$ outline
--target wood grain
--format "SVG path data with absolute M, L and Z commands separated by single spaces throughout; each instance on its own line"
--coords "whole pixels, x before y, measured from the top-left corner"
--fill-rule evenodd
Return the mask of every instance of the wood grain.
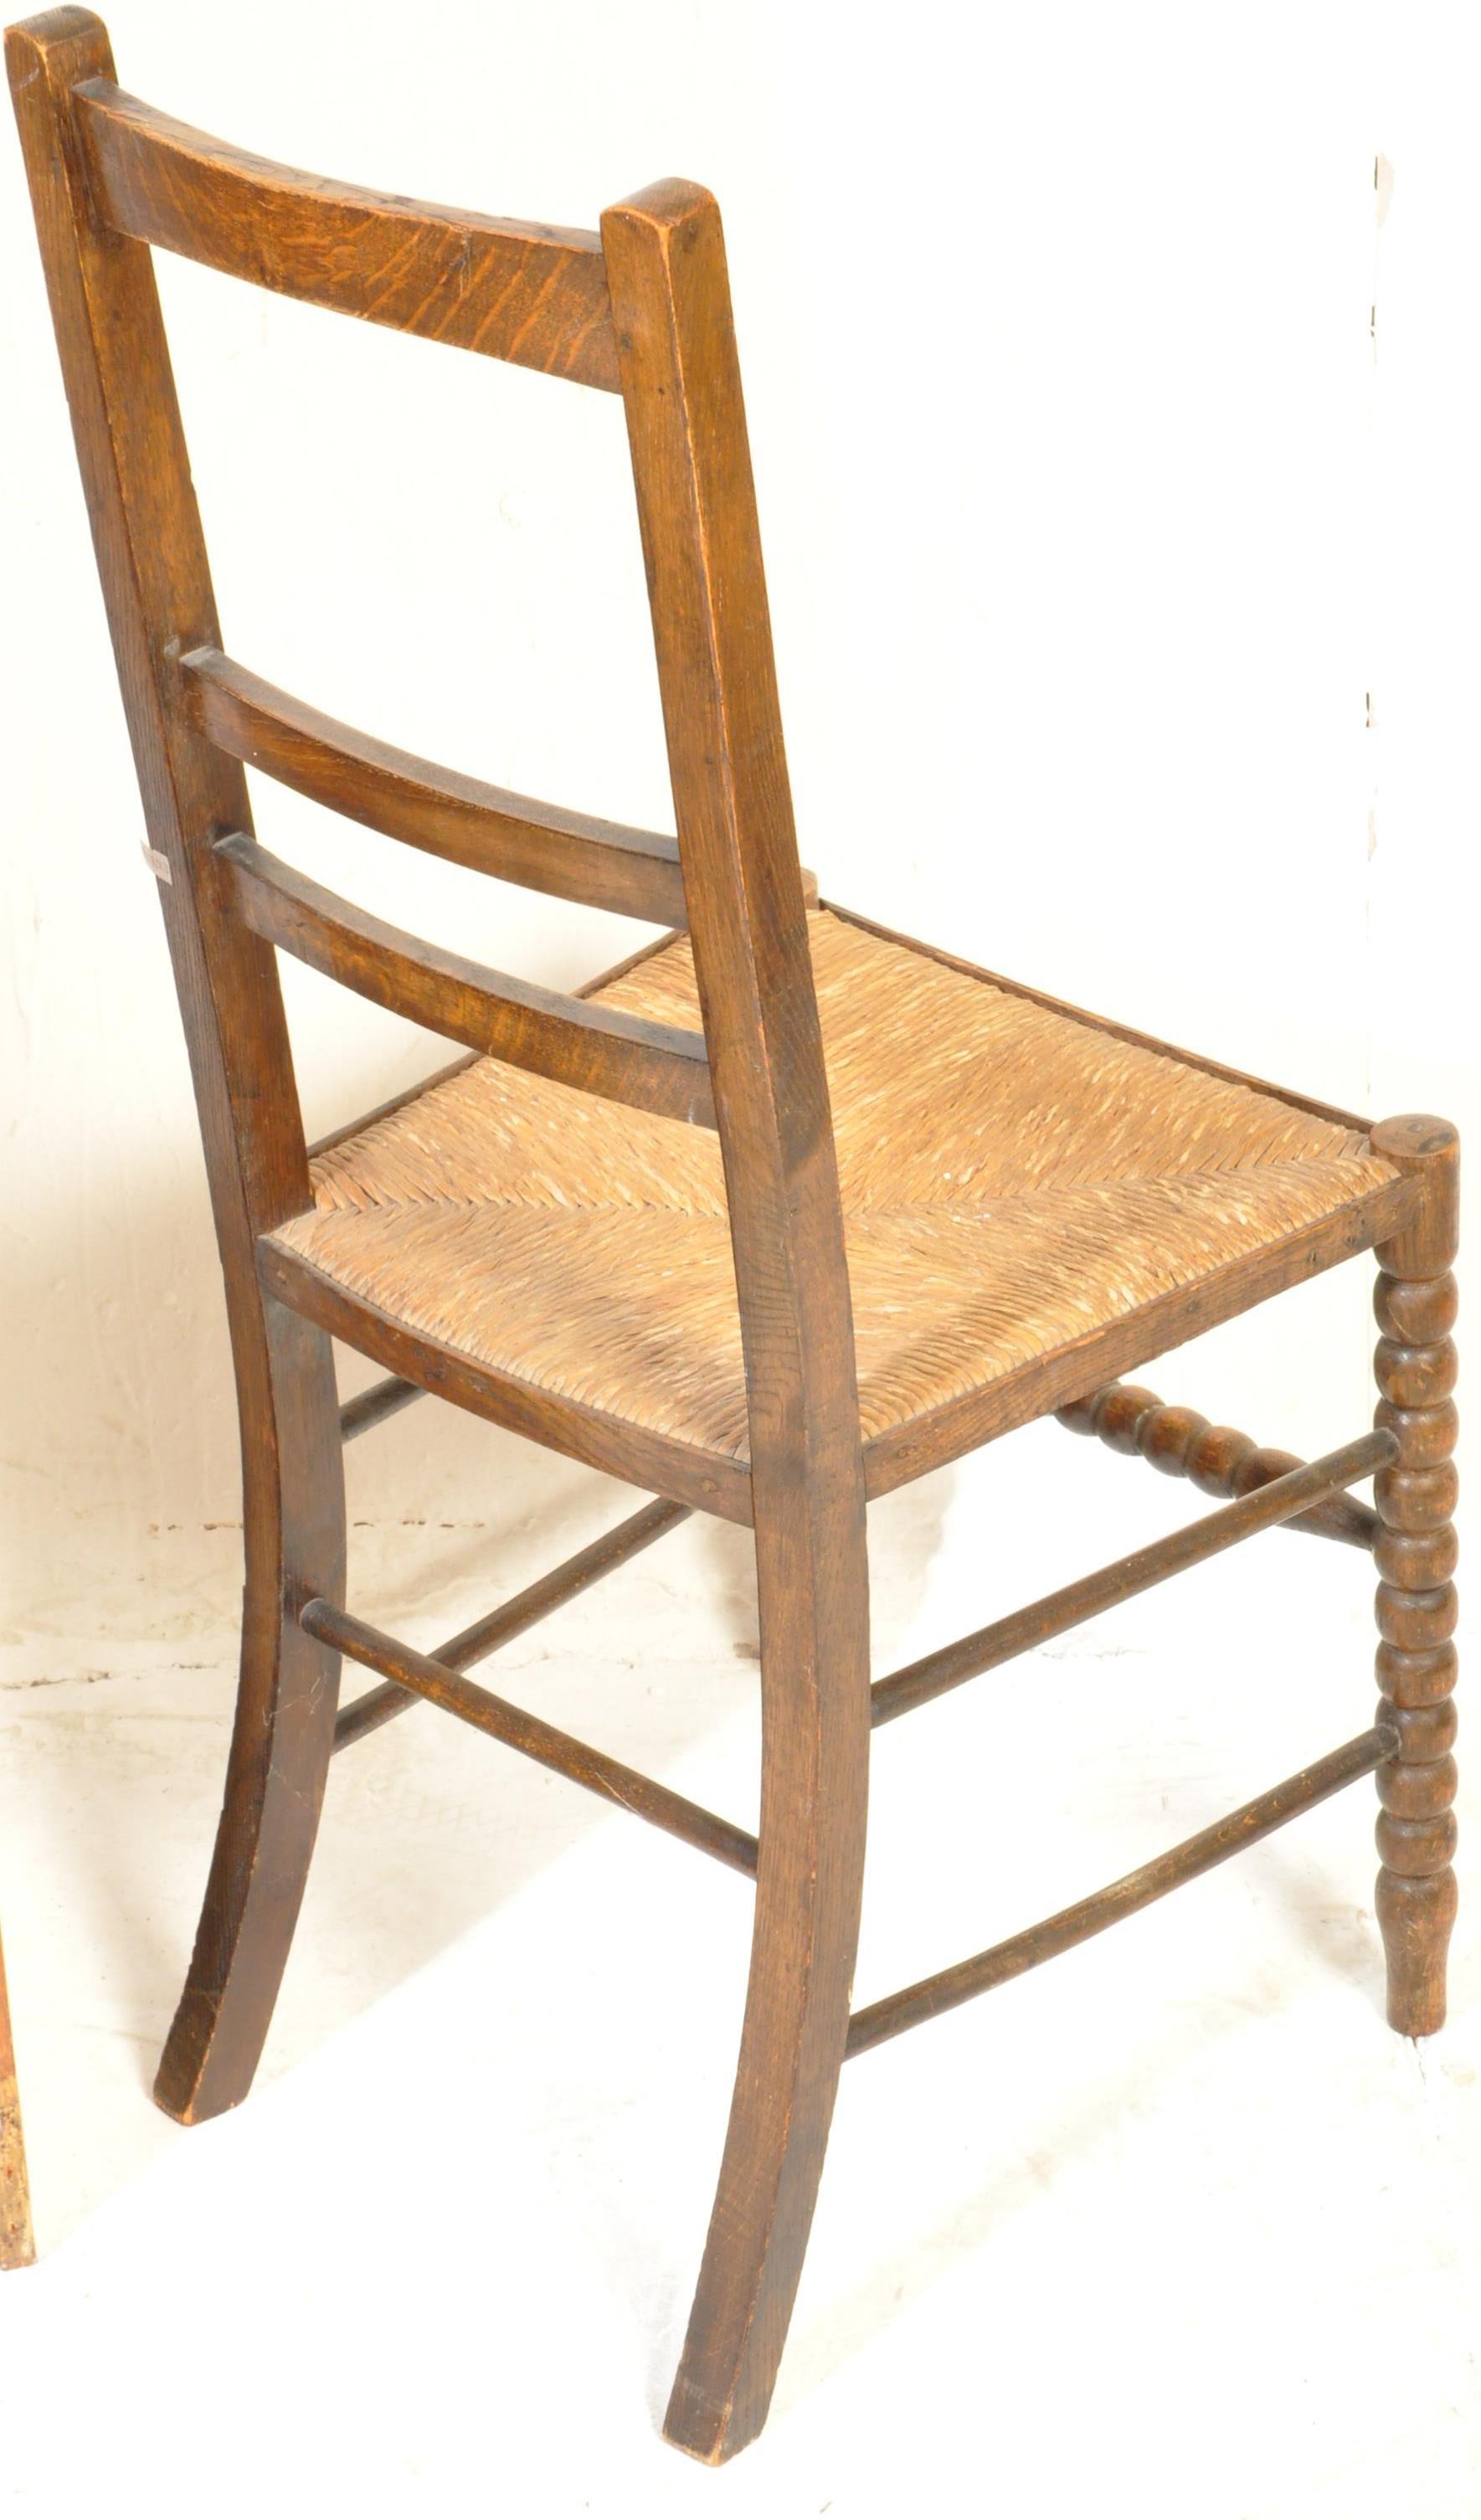
M 400 750 L 310 707 L 215 651 L 205 648 L 181 659 L 181 674 L 195 721 L 219 749 L 312 800 L 381 833 L 466 867 L 534 889 L 676 928 L 687 922 L 677 840 L 532 800 Z
M 488 217 L 334 182 L 249 155 L 158 112 L 101 76 L 76 83 L 76 117 L 92 194 L 104 222 L 123 235 L 174 251 L 255 285 L 382 325 L 612 391 L 618 380 L 600 241 L 589 232 Z
M 1394 1755 L 1379 1769 L 1376 1907 L 1387 1958 L 1389 2023 L 1407 2037 L 1430 2036 L 1443 2026 L 1447 2009 L 1447 1955 L 1458 1907 L 1454 1688 L 1458 1674 L 1454 1454 L 1457 1293 L 1451 1269 L 1459 1244 L 1459 1136 L 1449 1122 L 1410 1114 L 1375 1128 L 1374 1145 L 1423 1190 L 1422 1205 L 1404 1231 L 1379 1247 L 1374 1308 L 1381 1331 L 1373 1365 L 1380 1397 L 1374 1419 L 1399 1444 L 1398 1460 L 1374 1485 L 1382 1534 L 1377 1549 L 1378 1719 L 1397 1734 Z
M 0 2271 L 14 2271 L 33 2264 L 35 2254 L 28 2182 L 3 1951 L 0 1947 Z
M 79 81 L 113 78 L 107 30 L 86 11 L 65 8 L 7 31 L 6 53 L 63 371 L 151 844 L 170 870 L 157 888 L 185 1026 L 227 1298 L 243 1444 L 245 1581 L 241 1685 L 224 1806 L 190 1972 L 156 2088 L 161 2106 L 184 2119 L 213 2113 L 245 2095 L 271 2014 L 314 1840 L 333 1730 L 336 1661 L 289 1619 L 295 1585 L 333 1596 L 343 1581 L 343 1516 L 337 1400 L 328 1336 L 262 1301 L 255 1267 L 256 1238 L 309 1204 L 308 1169 L 276 966 L 269 946 L 225 912 L 211 878 L 210 838 L 251 827 L 243 773 L 191 725 L 169 655 L 221 641 L 149 252 L 98 217 L 72 97 Z
M 733 2455 L 763 2424 L 800 2273 L 842 2057 L 862 1887 L 868 1767 L 868 1590 L 858 1401 L 837 1172 L 784 744 L 723 240 L 713 198 L 693 184 L 659 185 L 606 213 L 603 230 L 653 622 L 681 852 L 728 1192 L 746 1375 L 762 1656 L 762 1790 L 757 1912 L 736 2087 L 705 2255 L 665 2426 L 668 2439 L 708 2461 Z
M 225 1797 L 194 1956 L 156 2092 L 185 2120 L 232 2106 L 249 2088 L 298 1912 L 332 1748 L 425 1698 L 756 1876 L 755 1926 L 734 2094 L 697 2288 L 665 2426 L 669 2439 L 707 2461 L 732 2456 L 765 2420 L 806 2245 L 842 2059 L 1102 1929 L 1375 1768 L 1391 2018 L 1412 2034 L 1438 2026 L 1454 1901 L 1455 1132 L 1427 1119 L 1368 1125 L 1301 1095 L 1275 1094 L 1268 1127 L 1293 1144 L 1333 1123 L 1363 1190 L 1167 1293 L 1164 1244 L 1146 1228 L 1136 1290 L 1128 1233 L 1109 1255 L 1127 1312 L 1089 1328 L 1063 1224 L 1012 1294 L 1010 1365 L 943 1402 L 935 1381 L 864 1444 L 836 1140 L 789 791 L 723 238 L 711 196 L 670 181 L 616 205 L 597 235 L 482 217 L 324 181 L 211 140 L 121 92 L 102 23 L 66 8 L 10 30 L 6 48 L 47 283 L 196 1089 L 230 1322 L 244 1457 L 246 1576 L 241 1685 Z M 222 645 L 148 248 L 153 245 L 327 308 L 622 393 L 651 600 L 678 839 L 628 830 L 461 777 L 318 713 L 237 665 Z M 1304 1505 L 1354 1454 L 1305 1467 L 1115 1380 L 1149 1358 L 1369 1247 L 1379 1252 L 1379 1338 L 1376 1522 L 1327 1502 L 1317 1527 L 1375 1546 L 1381 1700 L 1375 1730 L 1061 1915 L 850 2017 L 865 1850 L 870 1723 Z M 584 1091 L 717 1129 L 743 1363 L 743 1458 L 481 1365 L 341 1283 L 279 1238 L 316 1212 L 274 947 L 470 1045 Z M 468 1681 L 463 1668 L 694 1508 L 754 1528 L 761 1634 L 762 1775 L 758 1840 Z M 870 1688 L 865 1502 L 1052 1410 L 1236 1503 L 1189 1535 L 1174 1536 Z M 426 1657 L 345 1610 L 342 1443 L 403 1403 L 424 1389 L 649 1492 L 658 1502 Z M 258 850 L 247 812 L 246 762 L 377 831 L 544 891 L 689 927 L 701 1032 L 511 980 L 379 923 Z M 1256 1095 L 1273 1089 L 904 939 L 935 968 L 1006 991 L 1021 1034 L 1046 1012 L 1097 1036 L 1076 1069 L 1092 1119 L 1152 1057 Z M 0 2247 L 20 2252 L 19 2134 L 0 2049 Z M 391 1382 L 338 1408 L 331 1336 L 378 1361 Z M 917 1147 L 874 1148 L 881 1170 L 919 1159 L 940 1191 L 939 1115 L 921 1095 Z M 383 1683 L 335 1721 L 341 1650 Z M 1200 1084 L 1183 1171 L 1220 1163 Z M 1055 1101 L 1041 1044 L 1040 1098 L 1017 1111 L 1030 1151 Z M 1077 1304 L 1043 1324 L 1035 1305 L 1057 1266 Z M 885 929 L 847 912 L 854 962 Z
M 264 850 L 249 833 L 232 832 L 212 844 L 213 871 L 222 907 L 261 936 L 380 1006 L 473 1049 L 567 1085 L 674 1119 L 714 1126 L 704 1036 L 600 1007 L 473 963 L 368 914 Z
M 734 1458 L 616 1420 L 606 1414 L 471 1360 L 345 1290 L 342 1284 L 280 1243 L 264 1238 L 258 1253 L 263 1285 L 336 1336 L 421 1389 L 631 1485 L 745 1526 L 751 1521 L 752 1490 L 747 1465 Z
M 1055 1412 L 1058 1421 L 1072 1431 L 1097 1436 L 1112 1451 L 1140 1455 L 1168 1475 L 1185 1476 L 1207 1495 L 1241 1497 L 1303 1466 L 1298 1456 L 1262 1446 L 1233 1427 L 1215 1425 L 1192 1411 L 1169 1408 L 1150 1390 L 1115 1381 Z M 1376 1511 L 1343 1493 L 1324 1498 L 1282 1527 L 1371 1550 L 1378 1532 Z

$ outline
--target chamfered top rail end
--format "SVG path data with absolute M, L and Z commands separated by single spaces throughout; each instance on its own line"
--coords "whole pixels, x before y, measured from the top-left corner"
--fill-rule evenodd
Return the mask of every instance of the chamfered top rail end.
M 712 192 L 693 180 L 674 176 L 657 179 L 609 206 L 603 214 L 603 222 L 617 219 L 644 223 L 659 229 L 674 229 L 698 216 L 709 214 L 718 215 L 719 205 Z
M 5 48 L 13 89 L 22 85 L 22 72 L 33 74 L 38 63 L 54 52 L 72 44 L 88 45 L 87 75 L 98 68 L 96 53 L 100 49 L 111 72 L 112 67 L 108 29 L 98 15 L 84 8 L 67 5 L 45 11 L 12 23 L 5 28 Z

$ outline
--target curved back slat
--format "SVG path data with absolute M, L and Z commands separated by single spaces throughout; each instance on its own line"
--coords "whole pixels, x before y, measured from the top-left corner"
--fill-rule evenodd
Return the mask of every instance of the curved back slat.
M 600 239 L 589 232 L 500 220 L 343 185 L 256 158 L 163 114 L 104 79 L 91 79 L 72 92 L 99 215 L 113 229 L 280 293 L 612 391 L 618 390 L 616 355 Z
M 570 1086 L 669 1118 L 714 1126 L 714 1113 L 703 1036 L 598 1006 L 486 968 L 379 921 L 282 862 L 244 832 L 216 841 L 211 853 L 226 905 L 255 933 L 375 1003 L 482 1053 Z
M 538 802 L 408 754 L 323 714 L 258 677 L 214 648 L 187 654 L 181 668 L 193 719 L 218 749 L 364 826 L 469 868 L 559 896 L 675 928 L 688 923 L 677 840 Z

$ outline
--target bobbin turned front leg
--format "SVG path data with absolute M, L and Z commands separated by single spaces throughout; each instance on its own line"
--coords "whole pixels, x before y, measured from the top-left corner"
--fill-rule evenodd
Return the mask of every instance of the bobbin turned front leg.
M 1450 1335 L 1458 1310 L 1452 1264 L 1458 1248 L 1459 1138 L 1450 1123 L 1411 1116 L 1382 1124 L 1372 1132 L 1372 1149 L 1423 1183 L 1423 1207 L 1401 1235 L 1379 1247 L 1374 1308 L 1381 1332 L 1373 1363 L 1380 1395 L 1375 1420 L 1399 1438 L 1400 1460 L 1375 1478 L 1378 1650 L 1379 1720 L 1399 1733 L 1398 1753 L 1379 1769 L 1377 1913 L 1387 1958 L 1389 2022 L 1407 2036 L 1438 2032 L 1446 2016 L 1446 1954 L 1457 1909 L 1455 1794 L 1456 1569 L 1456 1348 Z

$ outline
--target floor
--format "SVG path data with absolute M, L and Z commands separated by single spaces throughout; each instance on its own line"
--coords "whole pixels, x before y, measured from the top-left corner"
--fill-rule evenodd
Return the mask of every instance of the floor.
M 696 2271 L 727 2104 L 748 1939 L 745 1884 L 425 1709 L 359 1745 L 334 1769 L 322 1846 L 264 2070 L 247 2108 L 188 2134 L 153 2111 L 147 2085 L 181 1974 L 217 1803 L 230 1695 L 231 1533 L 169 1544 L 144 1600 L 91 1603 L 89 1629 L 11 1650 L 0 1707 L 0 1876 L 42 2263 L 0 2283 L 1 2504 L 60 2520 L 154 2500 L 216 2514 L 671 2515 L 1112 2514 L 1146 2520 L 1461 2520 L 1481 2503 L 1481 1941 L 1472 1898 L 1457 1936 L 1450 2029 L 1419 2049 L 1385 2029 L 1371 1903 L 1371 1793 L 1366 1783 L 1111 1935 L 848 2068 L 812 2250 L 771 2425 L 758 2446 L 715 2475 L 664 2449 L 657 2430 Z M 1367 1572 L 1356 1553 L 1278 1533 L 879 1735 L 860 2002 L 997 1938 L 1178 1838 L 1369 1723 Z M 505 1654 L 509 1690 L 743 1822 L 753 1817 L 756 1658 L 743 1540 L 689 1525 Z M 1006 1580 L 984 1574 L 983 1529 L 1035 1473 L 1097 1499 L 1099 1555 L 1189 1517 L 1199 1501 L 1038 1428 L 1009 1462 L 941 1477 L 875 1510 L 880 1668 L 1079 1570 L 1032 1520 Z M 553 1463 L 472 1529 L 359 1529 L 353 1598 L 429 1642 L 629 1508 L 610 1482 Z M 1047 1708 L 1068 1755 L 1042 1753 Z

